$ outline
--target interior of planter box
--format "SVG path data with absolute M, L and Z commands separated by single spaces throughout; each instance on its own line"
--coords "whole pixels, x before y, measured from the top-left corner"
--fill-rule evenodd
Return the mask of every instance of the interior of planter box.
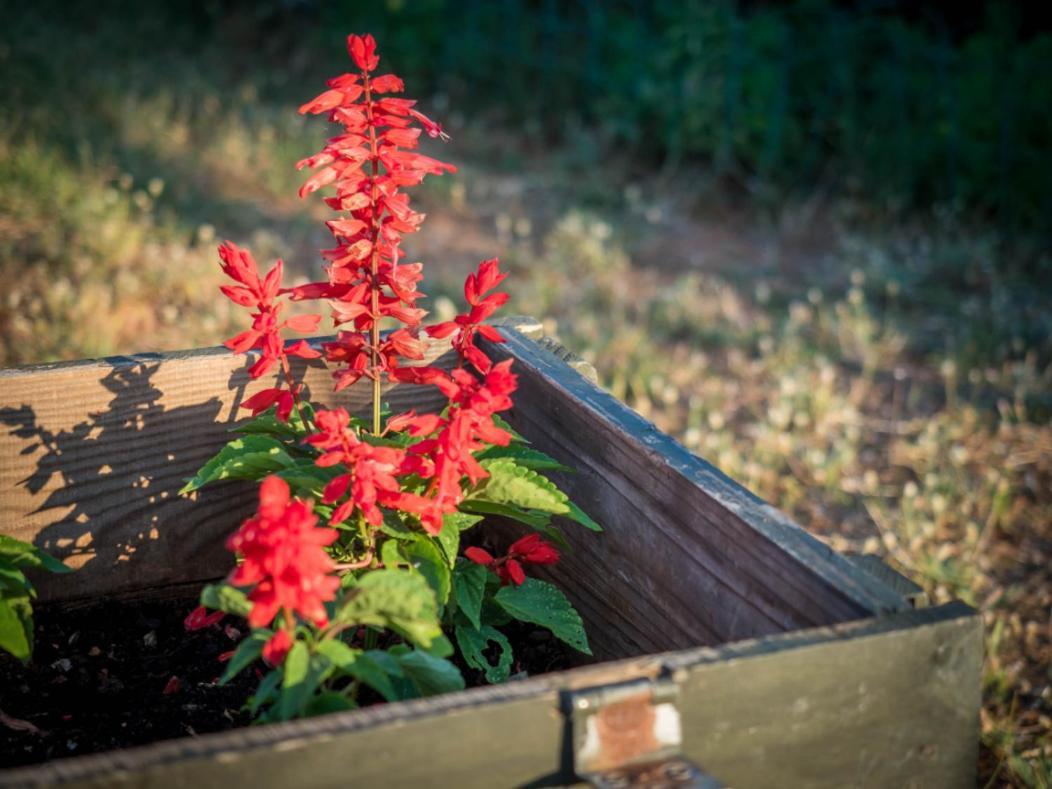
M 563 531 L 572 549 L 547 574 L 565 589 L 581 612 L 597 659 L 608 659 L 725 642 L 866 617 L 877 611 L 901 607 L 903 601 L 706 463 L 701 461 L 534 342 L 506 329 L 508 343 L 488 348 L 493 357 L 513 356 L 521 385 L 508 421 L 539 448 L 578 471 L 556 475 L 558 484 L 606 530 L 599 535 L 566 521 Z M 223 539 L 254 507 L 254 487 L 238 483 L 217 484 L 188 501 L 176 491 L 230 436 L 229 429 L 243 414 L 237 406 L 266 382 L 249 382 L 242 360 L 219 348 L 187 353 L 138 356 L 0 371 L 0 529 L 65 559 L 78 572 L 61 577 L 35 576 L 41 599 L 73 602 L 105 595 L 148 595 L 222 576 L 231 564 Z M 369 393 L 363 384 L 333 395 L 327 371 L 315 365 L 304 372 L 314 401 L 364 411 Z M 401 385 L 385 393 L 393 411 L 440 408 L 436 390 Z M 428 357 L 447 367 L 454 361 L 444 347 L 434 345 Z M 487 527 L 511 535 L 524 527 L 495 522 Z

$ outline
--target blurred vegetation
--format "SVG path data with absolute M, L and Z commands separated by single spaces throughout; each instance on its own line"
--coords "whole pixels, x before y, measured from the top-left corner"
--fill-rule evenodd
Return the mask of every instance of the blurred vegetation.
M 296 199 L 295 161 L 320 147 L 325 123 L 299 118 L 294 109 L 348 64 L 342 42 L 349 30 L 374 32 L 386 63 L 454 134 L 441 153 L 462 171 L 418 190 L 429 220 L 408 246 L 427 262 L 433 311 L 443 317 L 455 310 L 461 276 L 480 259 L 498 252 L 513 271 L 511 312 L 532 314 L 598 367 L 603 385 L 683 442 L 839 548 L 880 553 L 942 600 L 956 595 L 981 608 L 987 626 L 983 782 L 1049 787 L 1052 763 L 1052 301 L 1049 290 L 1052 169 L 1052 37 L 1023 30 L 1013 6 L 997 5 L 973 23 L 904 16 L 887 3 L 567 2 L 544 0 L 133 4 L 129 0 L 0 2 L 0 277 L 0 364 L 216 344 L 244 321 L 219 295 L 215 244 L 224 237 L 249 245 L 262 262 L 284 255 L 296 277 L 317 276 L 325 208 Z

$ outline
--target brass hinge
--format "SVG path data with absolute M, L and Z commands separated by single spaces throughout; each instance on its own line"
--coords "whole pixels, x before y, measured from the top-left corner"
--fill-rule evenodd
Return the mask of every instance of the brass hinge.
M 672 677 L 663 677 L 655 680 L 645 679 L 566 692 L 566 711 L 570 724 L 574 772 L 582 780 L 602 789 L 626 789 L 630 787 L 690 787 L 694 789 L 716 789 L 723 785 L 682 755 L 681 715 L 678 706 L 678 685 Z

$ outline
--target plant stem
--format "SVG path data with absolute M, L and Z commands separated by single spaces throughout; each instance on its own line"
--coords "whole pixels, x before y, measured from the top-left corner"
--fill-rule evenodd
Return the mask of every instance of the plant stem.
M 373 107 L 369 77 L 367 71 L 363 76 L 367 115 L 369 122 L 369 134 L 371 157 L 371 198 L 373 213 L 373 233 L 371 255 L 371 310 L 372 314 L 371 335 L 372 388 L 373 434 L 379 436 L 381 432 L 380 422 L 381 418 L 381 375 L 379 369 L 379 348 L 380 340 L 379 319 L 379 281 L 378 283 L 380 223 L 382 208 L 379 203 L 376 179 L 379 173 L 378 152 L 376 129 L 372 122 L 373 118 Z
M 305 431 L 309 432 L 308 425 L 301 403 L 293 377 L 292 378 L 291 368 L 286 355 L 283 352 L 281 358 L 283 372 L 293 398 L 294 404 L 302 424 Z

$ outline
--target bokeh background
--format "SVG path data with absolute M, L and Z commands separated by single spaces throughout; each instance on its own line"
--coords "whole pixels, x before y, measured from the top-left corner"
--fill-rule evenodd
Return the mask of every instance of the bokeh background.
M 261 260 L 281 256 L 302 281 L 319 274 L 326 210 L 317 199 L 300 202 L 294 162 L 319 148 L 328 131 L 322 118 L 301 119 L 294 109 L 322 90 L 325 77 L 349 69 L 343 40 L 348 32 L 374 32 L 386 66 L 405 78 L 411 95 L 453 135 L 438 155 L 460 166 L 460 174 L 430 181 L 415 194 L 431 218 L 406 246 L 428 264 L 432 312 L 451 314 L 463 275 L 482 258 L 499 254 L 512 272 L 510 313 L 530 314 L 597 367 L 604 387 L 838 548 L 878 552 L 940 600 L 957 596 L 982 609 L 987 626 L 982 782 L 1049 787 L 1052 771 L 1052 423 L 1052 14 L 1036 3 L 850 1 L 734 2 L 555 0 L 214 0 L 206 2 L 0 2 L 0 365 L 217 344 L 244 321 L 220 296 L 215 246 L 224 237 L 250 246 Z

